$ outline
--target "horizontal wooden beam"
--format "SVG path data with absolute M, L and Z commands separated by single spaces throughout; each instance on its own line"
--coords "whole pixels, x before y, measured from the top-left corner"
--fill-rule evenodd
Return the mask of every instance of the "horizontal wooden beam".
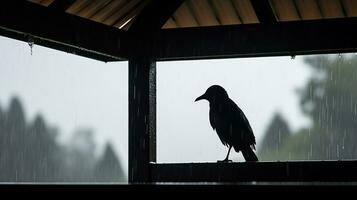
M 162 164 L 151 164 L 151 182 L 218 182 L 222 183 L 227 182 L 245 182 L 249 181 L 266 182 L 288 182 L 321 181 L 338 182 L 342 181 L 347 182 L 357 182 L 357 161 L 291 161 L 287 162 L 263 162 L 225 163 L 198 163 Z
M 99 60 L 106 61 L 125 60 L 127 57 L 128 48 L 130 48 L 129 44 L 131 40 L 129 35 L 124 31 L 72 15 L 62 12 L 57 12 L 52 9 L 26 1 L 4 1 L 0 9 L 0 35 L 20 40 L 27 41 L 31 38 L 36 44 L 71 53 Z
M 326 199 L 322 197 L 331 197 L 331 193 L 335 196 L 343 196 L 352 198 L 356 193 L 356 187 L 355 183 L 302 183 L 290 184 L 282 183 L 278 184 L 264 183 L 221 184 L 209 184 L 205 183 L 199 184 L 123 184 L 109 183 L 105 184 L 95 183 L 80 184 L 60 183 L 37 183 L 33 184 L 27 183 L 18 183 L 10 184 L 2 183 L 0 186 L 0 191 L 2 195 L 9 195 L 13 198 L 22 198 L 25 193 L 27 198 L 37 198 L 44 193 L 54 195 L 62 199 L 66 199 L 73 196 L 74 194 L 83 197 L 94 197 L 100 199 L 104 196 L 115 195 L 113 196 L 127 195 L 131 198 L 139 199 L 145 198 L 152 198 L 165 197 L 162 199 L 171 199 L 174 197 L 182 199 L 188 199 L 194 196 L 204 199 L 204 197 L 213 195 L 225 198 L 231 197 L 241 199 L 257 197 L 262 195 L 264 199 L 289 199 L 293 197 L 301 199 L 305 199 L 313 194 L 319 197 L 319 199 Z
M 331 19 L 307 21 L 289 22 L 284 22 L 272 24 L 250 24 L 226 26 L 190 28 L 170 29 L 164 29 L 153 38 L 147 41 L 146 49 L 143 53 L 158 60 L 206 59 L 213 58 L 247 57 L 268 56 L 300 55 L 307 54 L 334 53 L 357 52 L 357 40 L 355 39 L 357 34 L 357 29 L 351 28 L 357 26 L 357 18 L 342 18 L 340 19 Z

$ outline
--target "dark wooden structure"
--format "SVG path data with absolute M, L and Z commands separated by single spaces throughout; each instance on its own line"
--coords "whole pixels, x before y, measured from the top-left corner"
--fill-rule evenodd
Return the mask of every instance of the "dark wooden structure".
M 223 182 L 229 183 L 242 182 L 355 182 L 357 179 L 357 174 L 356 170 L 357 165 L 357 161 L 291 161 L 287 162 L 269 162 L 247 163 L 230 163 L 226 164 L 222 163 L 203 163 L 181 164 L 151 164 L 151 180 L 154 182 L 216 182 L 218 183 Z
M 40 0 L 22 1 L 5 0 L 0 8 L 0 35 L 25 41 L 32 41 L 36 44 L 107 62 L 129 60 L 129 183 L 168 182 L 229 182 L 264 181 L 357 181 L 357 161 L 322 161 L 288 162 L 231 163 L 222 164 L 212 163 L 156 164 L 156 61 L 194 59 L 247 57 L 292 55 L 353 52 L 357 52 L 357 1 L 349 0 L 283 0 L 161 0 Z

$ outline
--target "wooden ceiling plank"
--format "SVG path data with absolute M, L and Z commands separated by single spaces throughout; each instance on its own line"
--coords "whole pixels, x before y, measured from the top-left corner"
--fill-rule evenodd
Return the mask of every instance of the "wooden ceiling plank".
M 357 17 L 357 1 L 355 0 L 342 0 L 342 4 L 347 13 L 347 16 L 350 17 Z
M 131 20 L 129 21 L 123 25 L 117 28 L 119 28 L 123 30 L 128 31 L 130 27 L 134 21 L 135 20 Z
M 227 0 L 221 1 L 223 0 L 212 0 L 212 3 L 216 12 L 216 16 L 217 15 L 220 22 L 223 25 L 242 24 L 233 6 L 231 1 Z
M 48 7 L 54 10 L 61 11 L 59 12 L 64 12 L 76 1 L 74 0 L 54 0 Z
M 146 5 L 149 2 L 140 2 L 139 0 L 138 5 L 137 5 L 126 14 L 125 14 L 111 24 L 108 24 L 119 28 L 121 27 L 129 21 L 127 20 L 131 20 L 137 16 L 140 12 Z
M 233 4 L 239 15 L 241 19 L 243 24 L 259 23 L 259 21 L 256 15 L 253 7 L 250 1 L 251 0 L 232 0 Z
M 77 15 L 77 13 L 78 13 L 88 5 L 90 4 L 91 0 L 77 0 L 65 11 L 68 13 L 72 14 Z
M 44 6 L 48 6 L 54 2 L 54 0 L 43 0 L 39 2 L 41 3 L 40 4 Z
M 124 26 L 130 21 L 128 20 L 131 20 L 137 15 L 139 11 L 136 10 L 138 9 L 134 9 L 124 16 L 116 21 L 115 21 L 111 24 L 107 24 L 107 23 L 105 24 L 119 28 L 123 28 L 121 27 Z
M 85 18 L 90 18 L 92 16 L 99 10 L 107 4 L 108 4 L 110 0 L 95 0 L 85 8 L 83 9 L 78 13 L 76 14 L 78 15 Z
M 171 16 L 168 21 L 167 19 L 167 22 L 164 24 L 163 29 L 176 28 L 178 27 L 176 23 Z
M 316 0 L 295 0 L 296 5 L 302 19 L 305 20 L 321 19 L 322 17 L 317 3 Z
M 188 6 L 188 5 L 186 0 L 176 11 L 173 16 L 179 28 L 180 27 L 194 27 L 198 26 L 198 23 L 193 15 L 193 14 L 190 10 Z
M 28 0 L 33 3 L 41 4 L 41 1 L 43 0 Z
M 105 6 L 97 13 L 91 17 L 91 19 L 98 22 L 102 22 L 112 15 L 118 10 L 124 6 L 127 2 L 124 0 L 113 0 Z
M 189 0 L 188 2 L 192 9 L 194 15 L 199 23 L 200 26 L 215 26 L 220 25 L 220 24 L 215 16 L 215 15 L 211 7 L 208 3 L 207 0 Z
M 322 12 L 323 17 L 326 18 L 337 18 L 344 17 L 343 10 L 341 6 L 341 5 L 338 0 L 318 0 L 319 5 Z
M 103 21 L 103 23 L 110 25 L 114 25 L 117 26 L 118 22 L 121 21 L 122 18 L 128 19 L 132 17 L 136 14 L 137 9 L 134 8 L 136 7 L 140 7 L 141 5 L 145 5 L 145 2 L 141 2 L 140 0 L 131 0 L 124 4 L 124 6 L 115 12 Z M 118 23 L 120 24 L 119 26 L 122 24 Z M 125 16 L 128 15 L 130 16 Z
M 273 6 L 274 4 L 274 9 L 278 19 L 280 20 L 278 21 L 295 21 L 300 20 L 300 18 L 296 8 L 293 1 L 291 0 L 271 0 L 272 4 Z

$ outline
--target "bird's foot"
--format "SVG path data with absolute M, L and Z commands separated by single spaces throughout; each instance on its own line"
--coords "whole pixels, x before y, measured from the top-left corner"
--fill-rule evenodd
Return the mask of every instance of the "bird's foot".
M 233 160 L 225 159 L 223 160 L 218 160 L 217 163 L 231 163 L 232 161 Z

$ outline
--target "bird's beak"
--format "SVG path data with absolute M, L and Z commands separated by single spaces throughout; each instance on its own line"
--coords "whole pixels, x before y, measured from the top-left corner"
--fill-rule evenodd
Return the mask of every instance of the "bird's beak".
M 195 102 L 203 99 L 207 99 L 204 93 L 203 95 L 202 95 L 197 98 L 196 98 Z

